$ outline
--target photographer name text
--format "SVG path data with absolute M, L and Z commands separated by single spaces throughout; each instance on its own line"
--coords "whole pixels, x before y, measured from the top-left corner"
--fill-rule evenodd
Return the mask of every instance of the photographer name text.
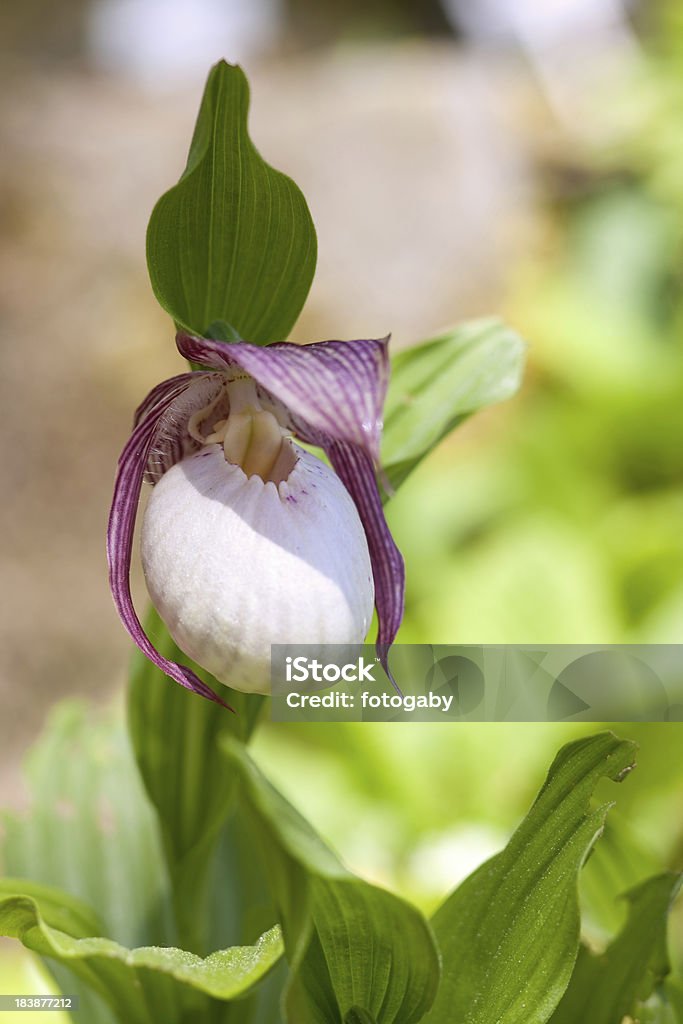
M 324 695 L 314 694 L 289 693 L 286 697 L 287 707 L 294 709 L 302 709 L 307 707 L 313 709 L 355 709 L 357 696 L 363 709 L 373 709 L 400 710 L 410 713 L 416 710 L 425 709 L 436 711 L 448 712 L 454 700 L 453 696 L 444 696 L 432 693 L 420 696 L 383 693 L 377 694 L 363 691 L 357 695 L 341 692 L 329 693 Z

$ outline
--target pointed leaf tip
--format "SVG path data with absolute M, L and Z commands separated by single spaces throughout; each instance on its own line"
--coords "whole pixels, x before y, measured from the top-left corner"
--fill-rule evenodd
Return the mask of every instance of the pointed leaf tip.
M 303 307 L 315 270 L 317 247 L 315 230 L 305 199 L 293 180 L 264 161 L 252 143 L 247 126 L 250 88 L 241 67 L 220 61 L 212 68 L 206 83 L 184 173 L 177 184 L 162 196 L 152 212 L 147 234 L 147 260 L 152 287 L 160 303 L 177 323 L 195 333 L 206 334 L 211 323 L 220 319 L 233 325 L 240 335 L 258 344 L 285 339 Z
M 433 916 L 432 923 L 443 957 L 443 978 L 434 1006 L 425 1019 L 425 1024 L 450 1024 L 455 1020 L 476 1024 L 546 1024 L 568 985 L 579 944 L 578 874 L 602 829 L 609 804 L 593 810 L 590 799 L 601 777 L 619 781 L 633 761 L 635 745 L 606 732 L 569 743 L 559 751 L 529 812 L 503 851 L 485 863 L 458 887 Z

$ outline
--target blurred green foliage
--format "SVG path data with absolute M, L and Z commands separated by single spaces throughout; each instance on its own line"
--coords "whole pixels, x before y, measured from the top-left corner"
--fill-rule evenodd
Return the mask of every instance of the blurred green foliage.
M 507 319 L 529 340 L 528 373 L 522 394 L 448 440 L 393 501 L 389 513 L 409 568 L 406 623 L 400 640 L 421 642 L 680 642 L 683 634 L 683 291 L 680 280 L 683 249 L 683 18 L 676 3 L 647 7 L 650 13 L 641 61 L 626 66 L 609 92 L 596 100 L 588 143 L 565 138 L 565 151 L 540 161 L 542 243 L 524 265 L 510 269 Z

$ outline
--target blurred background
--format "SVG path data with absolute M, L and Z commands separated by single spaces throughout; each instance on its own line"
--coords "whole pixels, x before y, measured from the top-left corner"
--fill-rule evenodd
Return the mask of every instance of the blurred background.
M 0 507 L 0 797 L 5 805 L 25 802 L 19 758 L 39 733 L 52 703 L 75 694 L 106 704 L 121 694 L 131 647 L 109 600 L 103 539 L 116 457 L 128 434 L 133 407 L 155 382 L 181 370 L 169 321 L 153 300 L 144 263 L 144 234 L 151 207 L 182 170 L 206 71 L 221 56 L 244 65 L 252 86 L 251 133 L 264 157 L 295 179 L 307 197 L 318 231 L 320 259 L 311 297 L 292 337 L 299 341 L 392 334 L 397 350 L 463 318 L 498 313 L 528 339 L 526 385 L 516 399 L 471 420 L 425 462 L 391 502 L 388 515 L 409 567 L 404 642 L 677 643 L 683 638 L 683 304 L 681 285 L 683 217 L 683 7 L 675 0 L 145 0 L 27 0 L 0 5 L 0 403 L 3 497 Z M 427 906 L 452 885 L 456 861 L 466 871 L 499 845 L 527 805 L 557 744 L 584 726 L 265 726 L 257 739 L 257 754 L 286 790 L 359 871 L 395 885 Z M 618 792 L 638 844 L 673 865 L 683 849 L 681 726 L 672 724 L 622 729 L 642 741 L 641 771 Z

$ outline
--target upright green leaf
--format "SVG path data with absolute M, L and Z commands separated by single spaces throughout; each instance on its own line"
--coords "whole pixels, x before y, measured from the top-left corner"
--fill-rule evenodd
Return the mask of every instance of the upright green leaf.
M 619 782 L 633 765 L 635 745 L 605 733 L 571 742 L 560 750 L 530 811 L 505 848 L 471 875 L 436 912 L 432 922 L 443 959 L 443 978 L 433 1009 L 424 1020 L 432 1024 L 542 1024 L 549 1019 L 569 982 L 578 948 L 580 925 L 578 898 L 578 873 L 602 828 L 609 804 L 591 810 L 589 799 L 602 776 Z
M 91 935 L 94 923 L 88 907 L 80 907 L 64 893 L 19 880 L 0 880 L 0 934 L 19 939 L 28 948 L 67 965 L 79 977 L 91 986 L 108 1002 L 121 1024 L 178 1024 L 185 1020 L 202 1021 L 215 1019 L 213 1007 L 207 1000 L 231 1000 L 243 996 L 261 980 L 281 958 L 282 946 L 279 929 L 275 928 L 263 935 L 255 945 L 218 951 L 203 959 L 179 949 L 157 946 L 128 949 L 109 939 Z
M 353 1008 L 345 1015 L 344 1024 L 374 1024 L 373 1018 L 364 1011 L 357 1008 Z
M 460 422 L 478 409 L 511 397 L 519 387 L 523 368 L 525 347 L 520 337 L 500 322 L 493 320 L 479 320 L 465 323 L 435 338 L 398 353 L 392 360 L 392 373 L 385 407 L 382 457 L 385 471 L 392 486 L 397 487 L 420 461 Z
M 223 826 L 212 858 L 207 890 L 210 894 L 207 918 L 208 949 L 251 944 L 277 920 L 277 912 L 271 895 L 269 881 L 263 859 L 255 854 L 252 834 L 239 800 L 232 804 L 230 816 Z M 227 1005 L 220 1024 L 283 1024 L 280 1009 L 281 996 L 287 980 L 287 964 L 283 961 L 253 993 L 234 1007 Z
M 229 1002 L 224 1002 L 217 1007 L 215 1015 L 206 1024 L 284 1024 L 284 1019 L 281 1013 L 280 1005 L 284 988 L 288 974 L 287 962 L 283 959 L 245 997 Z
M 242 780 L 242 798 L 254 825 L 258 848 L 266 864 L 282 922 L 286 950 L 294 976 L 286 996 L 287 1019 L 292 1022 L 314 1021 L 318 1024 L 409 1024 L 420 1021 L 434 998 L 439 976 L 438 957 L 429 927 L 418 911 L 402 900 L 351 875 L 305 821 L 264 778 L 241 746 L 233 742 L 225 747 Z
M 143 790 L 120 716 L 94 712 L 75 702 L 67 702 L 54 709 L 44 734 L 31 752 L 26 766 L 32 803 L 29 814 L 3 813 L 4 834 L 0 856 L 4 873 L 62 889 L 93 907 L 102 921 L 102 932 L 127 946 L 175 941 L 169 886 L 157 821 Z M 107 1008 L 78 981 L 74 982 L 62 967 L 49 965 L 62 989 L 79 995 L 83 1015 L 93 1024 L 107 1024 L 112 1019 Z
M 614 1024 L 628 1016 L 635 1019 L 641 1017 L 641 1006 L 648 999 L 670 971 L 666 935 L 668 915 L 671 905 L 681 886 L 681 874 L 667 873 L 651 878 L 626 894 L 629 906 L 629 915 L 623 929 L 602 955 L 595 955 L 582 946 L 569 986 L 551 1020 L 551 1024 L 574 1024 L 577 1020 L 587 1024 Z
M 185 170 L 178 184 L 160 198 L 151 216 L 147 238 L 147 258 L 151 282 L 158 300 L 178 324 L 195 333 L 205 334 L 214 321 L 226 321 L 242 338 L 258 344 L 285 339 L 301 311 L 312 281 L 316 259 L 316 235 L 304 197 L 292 180 L 267 164 L 255 149 L 247 130 L 249 87 L 242 69 L 221 61 L 212 69 L 206 85 Z
M 254 855 L 253 836 L 240 801 L 235 801 L 229 818 L 222 828 L 212 862 L 209 889 L 211 896 L 208 916 L 209 946 L 213 948 L 253 942 L 257 936 L 268 929 L 278 919 L 264 864 L 259 857 Z
M 235 778 L 217 742 L 221 735 L 231 733 L 248 740 L 263 701 L 263 697 L 229 691 L 188 659 L 176 646 L 155 610 L 151 609 L 146 621 L 146 630 L 163 656 L 191 664 L 194 671 L 223 694 L 237 713 L 233 714 L 216 704 L 199 698 L 173 683 L 142 654 L 135 654 L 128 695 L 129 725 L 136 757 L 147 792 L 158 813 L 172 885 L 180 939 L 183 945 L 199 953 L 208 949 L 208 936 L 202 927 L 206 876 L 217 839 L 229 813 Z
M 64 889 L 93 907 L 103 922 L 106 933 L 128 946 L 172 938 L 171 920 L 164 906 L 169 891 L 157 824 L 140 782 L 120 716 L 88 710 L 78 702 L 67 702 L 54 709 L 45 732 L 28 757 L 26 769 L 31 797 L 30 814 L 3 813 L 2 865 L 5 873 Z

